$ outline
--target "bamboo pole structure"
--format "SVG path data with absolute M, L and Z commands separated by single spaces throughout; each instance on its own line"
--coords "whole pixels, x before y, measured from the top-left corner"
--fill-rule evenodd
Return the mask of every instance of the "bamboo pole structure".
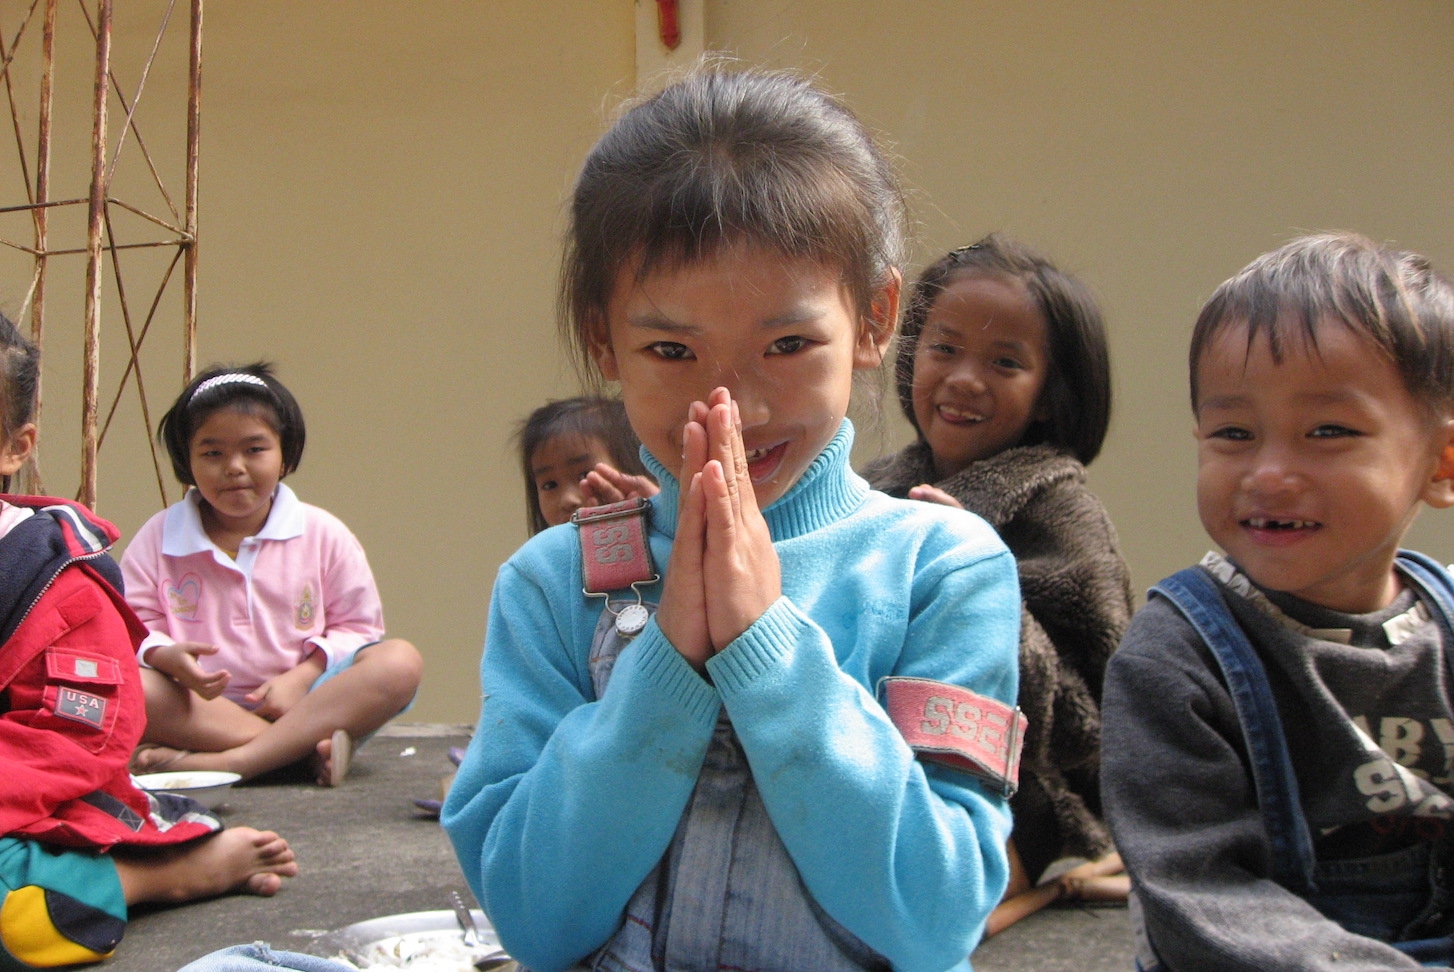
M 43 347 L 44 324 L 48 259 L 45 254 L 48 245 L 52 123 L 54 102 L 54 56 L 57 0 L 46 0 L 42 32 L 42 70 L 39 103 L 35 187 L 31 201 L 36 207 L 33 212 L 35 246 L 38 251 L 30 297 L 31 339 L 36 347 Z M 40 451 L 38 443 L 18 476 L 18 487 L 23 493 L 44 493 L 40 464 Z M 40 419 L 44 394 L 43 375 L 37 374 L 35 393 L 34 414 L 36 421 Z
M 155 38 L 132 91 L 126 91 L 113 69 L 114 0 L 80 0 L 78 6 L 94 48 L 89 189 L 83 197 L 73 191 L 56 200 L 52 188 L 57 62 L 59 0 L 28 0 L 12 44 L 0 35 L 0 68 L 20 162 L 19 169 L 26 199 L 23 204 L 0 206 L 0 215 L 30 210 L 34 241 L 0 238 L 0 253 L 17 250 L 33 261 L 30 286 L 21 305 L 20 320 L 30 313 L 30 337 L 45 356 L 47 301 L 61 267 L 52 258 L 85 254 L 86 262 L 82 345 L 81 406 L 81 473 L 76 499 L 93 508 L 97 501 L 99 454 L 128 383 L 134 380 L 162 503 L 168 502 L 160 461 L 150 433 L 151 415 L 142 368 L 141 349 L 177 269 L 182 271 L 181 339 L 183 382 L 195 371 L 198 261 L 197 229 L 203 0 L 187 0 L 189 11 L 184 207 L 179 210 L 142 135 L 137 112 L 179 0 L 167 0 Z M 43 19 L 35 173 L 32 183 L 13 70 L 17 50 L 38 19 Z M 108 302 L 118 304 L 129 355 L 101 425 L 101 324 Z M 165 207 L 160 209 L 112 197 L 113 177 L 131 141 Z M 175 248 L 149 298 L 129 285 L 121 254 L 160 247 Z M 52 247 L 57 215 L 79 211 L 86 204 L 85 246 Z M 121 236 L 111 218 L 123 211 L 160 230 L 164 239 Z M 22 492 L 41 493 L 39 469 L 32 460 L 17 479 Z M 109 146 L 111 99 L 125 115 Z M 113 278 L 114 298 L 106 289 L 107 261 Z
M 86 506 L 94 508 L 97 494 L 97 414 L 99 391 L 99 335 L 102 289 L 102 254 L 106 204 L 106 145 L 112 11 L 112 0 L 98 0 L 95 94 L 93 113 L 91 186 L 88 208 L 88 240 L 83 358 L 81 480 L 77 498 Z
M 42 345 L 43 337 L 48 234 L 52 122 L 54 101 L 54 71 L 55 29 L 57 0 L 47 0 L 44 18 L 42 41 L 42 72 L 37 140 L 36 181 L 33 202 L 36 206 L 34 213 L 36 249 L 41 252 L 37 259 L 36 279 L 31 306 L 31 338 L 38 348 Z M 40 383 L 38 378 L 37 389 L 36 416 L 40 414 Z
M 189 69 L 185 209 L 185 230 L 183 278 L 183 383 L 190 382 L 195 370 L 198 251 L 197 238 L 197 217 L 201 103 L 201 49 L 203 18 L 203 0 L 192 0 L 189 45 Z

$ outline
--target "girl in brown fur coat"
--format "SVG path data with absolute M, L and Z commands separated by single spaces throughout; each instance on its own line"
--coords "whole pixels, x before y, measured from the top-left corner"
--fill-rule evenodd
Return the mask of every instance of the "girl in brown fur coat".
M 1107 344 L 1100 314 L 1086 287 L 1023 246 L 994 235 L 948 254 L 925 270 L 911 293 L 900 338 L 896 375 L 902 409 L 918 432 L 918 440 L 897 454 L 873 462 L 863 472 L 873 486 L 893 495 L 960 506 L 983 517 L 998 531 L 1017 559 L 1023 598 L 1019 703 L 1029 718 L 1011 848 L 1025 864 L 1022 878 L 1012 882 L 1006 898 L 1028 889 L 1052 861 L 1067 856 L 1102 858 L 1113 850 L 1099 811 L 1100 698 L 1105 666 L 1133 611 L 1128 576 L 1111 522 L 1098 499 L 1085 487 L 1085 466 L 1098 454 L 1109 422 L 1111 392 Z

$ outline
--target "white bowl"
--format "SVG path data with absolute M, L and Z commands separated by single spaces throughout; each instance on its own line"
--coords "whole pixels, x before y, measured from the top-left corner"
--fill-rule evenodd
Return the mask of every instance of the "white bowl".
M 190 797 L 209 809 L 215 807 L 221 802 L 232 785 L 241 779 L 240 774 L 218 771 L 173 771 L 133 776 L 136 785 L 146 790 L 171 792 Z
M 486 957 L 495 958 L 514 968 L 500 948 L 497 935 L 481 910 L 473 909 L 471 914 L 479 934 L 480 945 L 472 949 L 463 945 L 461 929 L 453 911 L 446 910 L 390 915 L 361 922 L 327 933 L 310 945 L 308 950 L 316 955 L 344 961 L 361 969 L 417 968 L 427 970 L 472 970 L 479 959 Z

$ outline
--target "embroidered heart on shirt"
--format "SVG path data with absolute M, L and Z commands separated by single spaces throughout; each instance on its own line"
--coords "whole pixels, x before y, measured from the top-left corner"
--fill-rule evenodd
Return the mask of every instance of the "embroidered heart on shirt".
M 166 595 L 171 613 L 183 621 L 196 621 L 201 589 L 201 582 L 195 574 L 188 574 L 183 577 L 178 584 L 166 586 Z

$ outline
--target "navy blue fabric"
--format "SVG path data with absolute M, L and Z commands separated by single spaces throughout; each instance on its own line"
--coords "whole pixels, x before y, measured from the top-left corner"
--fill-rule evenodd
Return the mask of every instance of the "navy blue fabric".
M 16 525 L 6 537 L 6 543 L 0 546 L 0 645 L 8 639 L 60 571 L 77 560 L 87 560 L 100 576 L 119 593 L 123 585 L 119 566 L 101 549 L 88 549 L 97 544 L 110 545 L 101 526 L 88 521 L 83 513 L 63 508 L 31 507 L 35 515 Z M 26 506 L 24 497 L 7 497 L 16 505 Z M 83 528 L 87 532 L 83 541 L 75 535 Z
M 1218 661 L 1239 717 L 1250 758 L 1256 792 L 1273 853 L 1271 872 L 1275 881 L 1302 895 L 1312 890 L 1314 862 L 1312 838 L 1301 808 L 1299 789 L 1277 709 L 1264 666 L 1222 598 L 1219 587 L 1204 570 L 1189 567 L 1165 579 L 1150 592 L 1167 597 L 1191 623 Z

